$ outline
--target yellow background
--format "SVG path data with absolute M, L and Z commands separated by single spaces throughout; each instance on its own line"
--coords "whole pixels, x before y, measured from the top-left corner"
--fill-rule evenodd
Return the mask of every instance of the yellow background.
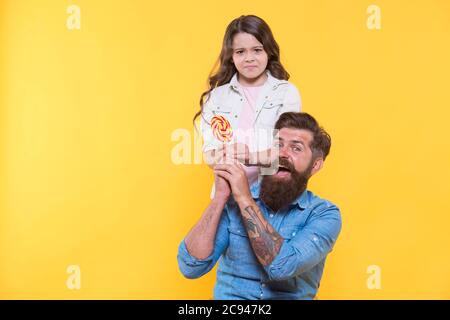
M 225 28 L 230 21 L 241 14 L 256 14 L 268 22 L 281 48 L 283 62 L 302 95 L 304 110 L 315 116 L 332 135 L 332 151 L 322 171 L 311 180 L 309 189 L 341 207 L 344 227 L 334 250 L 328 257 L 318 299 L 450 298 L 450 168 L 449 95 L 450 53 L 450 1 L 424 1 L 261 1 L 211 1 L 1 0 L 0 5 L 0 299 L 40 298 L 211 299 L 215 271 L 198 280 L 185 280 L 178 270 L 176 260 L 178 244 L 207 206 L 212 176 L 206 165 L 174 165 L 170 154 L 177 142 L 170 140 L 173 131 L 183 127 L 193 133 L 192 119 L 209 72 L 218 55 Z M 67 265 L 81 266 L 81 290 L 69 290 L 66 286 Z M 68 30 L 66 8 L 73 3 L 81 8 L 81 30 Z M 366 8 L 373 3 L 381 8 L 381 30 L 368 30 Z M 381 267 L 381 290 L 370 290 L 366 287 L 368 265 Z

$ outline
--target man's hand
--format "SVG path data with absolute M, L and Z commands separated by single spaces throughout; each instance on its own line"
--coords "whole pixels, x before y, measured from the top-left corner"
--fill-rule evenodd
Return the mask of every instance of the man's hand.
M 214 169 L 214 173 L 228 181 L 235 200 L 238 202 L 252 199 L 245 171 L 240 163 L 235 163 L 231 164 L 217 164 Z

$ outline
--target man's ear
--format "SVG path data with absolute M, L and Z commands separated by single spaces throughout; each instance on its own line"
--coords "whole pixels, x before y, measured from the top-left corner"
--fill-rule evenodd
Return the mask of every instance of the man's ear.
M 314 163 L 311 172 L 311 176 L 313 175 L 320 170 L 323 166 L 323 162 L 324 162 L 322 158 L 320 157 L 318 157 L 318 158 L 314 160 Z

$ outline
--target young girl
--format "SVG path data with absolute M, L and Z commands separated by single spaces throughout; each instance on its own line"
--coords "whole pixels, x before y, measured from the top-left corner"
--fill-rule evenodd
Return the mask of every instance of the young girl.
M 289 75 L 280 62 L 280 51 L 269 27 L 261 18 L 253 15 L 247 15 L 234 19 L 228 26 L 225 33 L 221 52 L 217 63 L 218 69 L 209 76 L 209 89 L 202 94 L 200 100 L 200 111 L 195 115 L 194 120 L 201 115 L 201 129 L 204 142 L 203 151 L 210 167 L 222 161 L 224 155 L 237 159 L 245 163 L 251 163 L 259 165 L 270 165 L 270 159 L 266 156 L 265 147 L 254 142 L 255 131 L 259 129 L 273 129 L 275 123 L 282 113 L 292 111 L 299 112 L 301 107 L 301 99 L 298 91 L 294 85 L 288 82 Z M 249 185 L 257 181 L 259 170 L 258 166 L 245 166 Z M 214 127 L 218 125 L 223 129 L 219 135 Z

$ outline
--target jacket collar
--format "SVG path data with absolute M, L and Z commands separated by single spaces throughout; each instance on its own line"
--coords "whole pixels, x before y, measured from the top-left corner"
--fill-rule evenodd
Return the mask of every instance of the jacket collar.
M 265 83 L 264 82 L 264 86 L 272 87 L 274 90 L 279 84 L 283 83 L 287 83 L 287 81 L 278 79 L 272 76 L 271 71 L 267 70 L 265 71 L 268 77 Z M 229 87 L 235 90 L 238 90 L 241 86 L 237 78 L 237 73 L 235 73 L 229 83 Z

